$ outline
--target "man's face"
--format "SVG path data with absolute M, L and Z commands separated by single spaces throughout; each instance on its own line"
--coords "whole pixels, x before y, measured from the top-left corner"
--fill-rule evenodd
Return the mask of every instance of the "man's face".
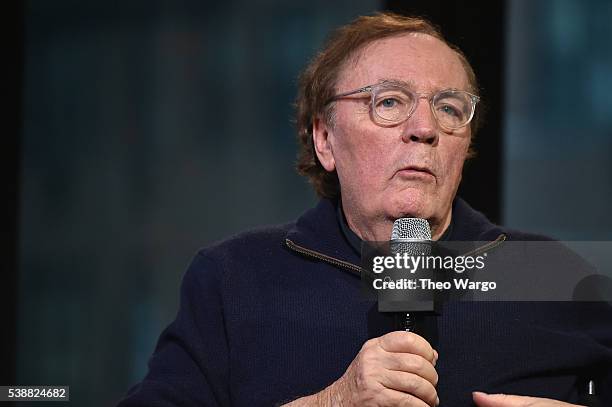
M 404 122 L 392 127 L 383 127 L 372 122 L 369 93 L 363 93 L 336 101 L 335 125 L 329 126 L 319 121 L 315 126 L 315 141 L 320 161 L 327 170 L 336 170 L 340 181 L 343 206 L 350 225 L 365 239 L 388 239 L 392 222 L 399 217 L 418 217 L 430 220 L 434 234 L 443 232 L 450 220 L 451 204 L 461 179 L 462 167 L 469 147 L 471 135 L 469 125 L 456 130 L 446 130 L 440 127 L 433 115 L 427 99 L 421 98 L 412 116 Z M 469 90 L 466 73 L 456 53 L 439 40 L 425 34 L 406 34 L 376 41 L 366 46 L 354 63 L 350 61 L 340 73 L 336 91 L 342 93 L 386 80 L 406 82 L 415 93 L 430 94 L 449 88 Z

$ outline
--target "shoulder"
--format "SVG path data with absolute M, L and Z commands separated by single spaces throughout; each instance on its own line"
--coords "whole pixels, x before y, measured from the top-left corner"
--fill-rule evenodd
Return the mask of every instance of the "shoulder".
M 257 278 L 266 273 L 276 275 L 287 262 L 288 250 L 285 245 L 285 236 L 293 224 L 287 224 L 261 227 L 245 231 L 213 243 L 198 250 L 182 278 L 182 289 L 184 293 L 192 297 L 200 297 L 204 295 L 209 299 L 227 292 L 247 292 Z
M 248 279 L 250 275 L 260 274 L 264 270 L 268 272 L 274 272 L 281 268 L 283 264 L 287 262 L 288 251 L 285 241 L 288 232 L 295 223 L 286 224 L 265 226 L 251 229 L 236 234 L 202 248 L 197 253 L 187 273 L 196 275 L 207 280 L 212 278 L 221 284 L 232 276 L 241 276 Z
M 556 239 L 544 235 L 527 232 L 505 227 L 492 222 L 481 212 L 473 208 L 465 201 L 457 196 L 453 204 L 453 221 L 454 227 L 452 240 L 492 241 L 501 239 L 505 241 L 552 241 Z
M 238 253 L 248 256 L 260 253 L 270 253 L 271 250 L 283 247 L 285 238 L 289 230 L 296 224 L 292 222 L 284 224 L 259 227 L 244 231 L 219 241 L 213 243 L 200 249 L 197 254 L 202 257 L 214 259 L 222 259 L 230 256 L 234 256 Z

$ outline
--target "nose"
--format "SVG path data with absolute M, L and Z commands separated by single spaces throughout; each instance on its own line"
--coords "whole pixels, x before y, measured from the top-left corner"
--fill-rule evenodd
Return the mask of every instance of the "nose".
M 406 120 L 402 134 L 402 141 L 406 143 L 413 142 L 418 142 L 434 146 L 437 145 L 439 137 L 439 131 L 437 122 L 426 97 L 422 97 L 417 100 L 417 105 L 411 116 Z

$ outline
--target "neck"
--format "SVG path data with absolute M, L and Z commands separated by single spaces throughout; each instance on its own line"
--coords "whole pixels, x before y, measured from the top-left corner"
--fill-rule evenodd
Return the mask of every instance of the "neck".
M 343 209 L 346 220 L 350 229 L 364 241 L 386 241 L 390 238 L 395 219 L 389 219 L 385 218 L 374 221 L 368 221 L 357 216 L 352 216 L 343 203 Z M 452 211 L 450 207 L 448 212 L 442 219 L 430 218 L 427 219 L 431 229 L 432 240 L 436 241 L 440 239 L 449 226 L 452 218 Z
M 449 210 L 448 214 L 444 218 L 443 222 L 436 223 L 428 219 L 429 224 L 430 223 L 432 238 L 433 241 L 439 240 L 448 228 L 450 224 L 452 216 L 452 210 Z

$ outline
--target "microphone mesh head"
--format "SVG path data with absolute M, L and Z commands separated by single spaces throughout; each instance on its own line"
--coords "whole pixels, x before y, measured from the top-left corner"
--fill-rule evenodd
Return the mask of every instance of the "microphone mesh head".
M 391 240 L 431 240 L 431 232 L 429 224 L 426 219 L 416 218 L 400 218 L 395 221 L 393 227 L 391 238 Z
M 390 244 L 390 250 L 392 254 L 403 253 L 413 256 L 427 255 L 431 254 L 431 233 L 429 224 L 426 219 L 416 218 L 400 218 L 395 221 L 392 232 Z

